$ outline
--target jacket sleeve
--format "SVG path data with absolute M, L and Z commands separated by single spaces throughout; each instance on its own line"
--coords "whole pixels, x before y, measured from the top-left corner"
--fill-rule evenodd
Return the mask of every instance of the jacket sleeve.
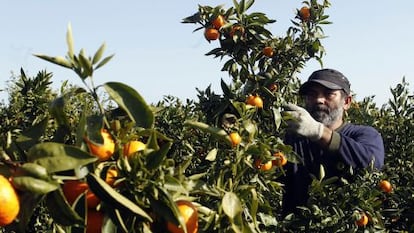
M 375 168 L 381 169 L 384 164 L 384 148 L 383 141 L 382 137 L 378 131 L 372 127 L 366 126 L 360 126 L 347 133 L 333 132 L 332 139 L 328 149 L 331 151 L 336 151 L 339 156 L 341 156 L 345 163 L 353 167 L 364 168 L 368 166 L 373 159 Z

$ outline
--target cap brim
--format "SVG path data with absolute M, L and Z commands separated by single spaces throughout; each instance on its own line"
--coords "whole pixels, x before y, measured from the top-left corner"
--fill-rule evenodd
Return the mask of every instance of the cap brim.
M 312 84 L 319 84 L 329 89 L 336 90 L 343 90 L 343 87 L 340 86 L 334 83 L 328 81 L 322 80 L 311 80 L 306 82 L 301 86 L 299 90 L 299 94 L 302 95 L 306 93 L 306 92 Z

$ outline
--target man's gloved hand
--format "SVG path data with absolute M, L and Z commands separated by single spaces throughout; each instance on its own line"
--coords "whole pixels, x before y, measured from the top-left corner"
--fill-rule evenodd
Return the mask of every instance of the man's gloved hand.
M 303 136 L 308 138 L 313 141 L 319 140 L 323 136 L 324 125 L 321 123 L 313 119 L 312 117 L 305 109 L 294 104 L 289 103 L 289 104 L 284 105 L 285 110 L 284 115 L 290 116 L 287 122 L 288 126 L 288 130 L 295 133 Z

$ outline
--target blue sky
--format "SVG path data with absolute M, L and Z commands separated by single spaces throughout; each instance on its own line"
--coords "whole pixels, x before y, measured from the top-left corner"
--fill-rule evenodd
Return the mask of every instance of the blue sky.
M 31 54 L 40 53 L 52 56 L 65 55 L 67 50 L 65 37 L 68 23 L 72 25 L 76 53 L 83 47 L 88 54 L 93 54 L 103 42 L 107 45 L 106 55 L 115 54 L 113 60 L 94 74 L 95 84 L 101 84 L 108 81 L 120 81 L 132 86 L 150 103 L 159 102 L 166 94 L 184 99 L 196 99 L 196 88 L 204 89 L 210 84 L 215 92 L 220 93 L 220 79 L 230 82 L 227 73 L 220 71 L 222 65 L 219 60 L 203 54 L 216 47 L 217 43 L 210 44 L 206 42 L 201 31 L 193 33 L 194 25 L 181 23 L 181 19 L 196 12 L 199 4 L 215 6 L 223 3 L 227 7 L 232 6 L 232 0 L 168 1 L 163 0 L 141 1 L 132 0 L 116 1 L 77 0 L 69 1 L 44 0 L 38 1 L 0 0 L 0 25 L 2 33 L 0 37 L 0 89 L 4 88 L 12 72 L 18 74 L 21 67 L 25 70 L 27 75 L 34 76 L 42 69 L 53 73 L 54 88 L 58 89 L 64 79 L 74 84 L 82 85 L 77 76 L 71 71 L 36 58 Z M 327 38 L 322 41 L 327 53 L 324 59 L 325 67 L 338 69 L 346 75 L 351 82 L 351 87 L 358 101 L 367 96 L 375 95 L 375 101 L 380 105 L 386 102 L 391 95 L 389 89 L 400 83 L 403 77 L 411 84 L 410 91 L 414 82 L 414 31 L 407 26 L 412 22 L 412 12 L 414 1 L 404 0 L 390 2 L 369 0 L 362 1 L 352 0 L 343 1 L 331 0 L 331 7 L 326 10 L 333 24 L 323 27 Z M 251 11 L 265 12 L 269 17 L 278 21 L 268 28 L 274 35 L 284 35 L 297 8 L 302 6 L 301 1 L 285 0 L 257 0 Z M 321 67 L 315 62 L 310 62 L 298 76 L 303 80 L 307 79 L 311 72 Z M 5 93 L 0 91 L 0 100 L 7 101 Z

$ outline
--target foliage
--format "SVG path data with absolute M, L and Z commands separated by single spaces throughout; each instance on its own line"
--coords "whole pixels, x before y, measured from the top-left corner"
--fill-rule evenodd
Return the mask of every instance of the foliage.
M 228 9 L 200 5 L 196 13 L 183 19 L 183 23 L 199 25 L 194 31 L 214 29 L 220 34 L 217 40 L 208 39 L 207 43 L 218 46 L 205 54 L 225 61 L 221 70 L 229 75 L 231 81 L 220 80 L 222 94 L 214 93 L 209 86 L 198 90 L 198 100 L 188 100 L 184 103 L 174 96 L 166 96 L 156 105 L 148 105 L 143 97 L 133 88 L 118 82 L 109 82 L 96 85 L 95 71 L 108 63 L 114 55 L 104 57 L 105 44 L 101 45 L 93 56 L 88 56 L 83 48 L 75 55 L 71 28 L 69 24 L 66 38 L 68 50 L 66 56 L 52 56 L 37 54 L 38 58 L 71 70 L 80 78 L 85 87 L 70 86 L 66 81 L 57 94 L 50 87 L 52 75 L 43 70 L 34 77 L 29 77 L 22 71 L 9 88 L 10 104 L 0 106 L 1 155 L 0 160 L 0 173 L 12 179 L 19 192 L 22 209 L 16 222 L 0 230 L 10 232 L 84 232 L 88 214 L 86 193 L 81 194 L 73 204 L 68 203 L 61 186 L 68 180 L 78 180 L 87 184 L 89 189 L 101 200 L 95 210 L 106 215 L 102 228 L 103 232 L 166 232 L 167 223 L 186 226 L 175 203 L 179 200 L 191 201 L 198 210 L 199 232 L 414 232 L 413 166 L 414 144 L 413 131 L 414 99 L 405 80 L 390 90 L 393 96 L 387 103 L 378 108 L 372 95 L 352 104 L 346 120 L 359 124 L 373 125 L 382 134 L 386 153 L 385 167 L 381 170 L 373 169 L 349 170 L 349 177 L 325 177 L 324 170 L 311 184 L 309 202 L 295 215 L 281 216 L 283 184 L 279 178 L 284 176 L 284 167 L 273 166 L 269 171 L 257 168 L 257 161 L 263 163 L 276 160 L 275 153 L 283 153 L 292 164 L 298 162 L 291 148 L 283 143 L 285 121 L 281 116 L 281 105 L 287 102 L 299 102 L 297 92 L 300 82 L 297 75 L 310 59 L 316 59 L 322 65 L 325 52 L 322 45 L 323 33 L 322 26 L 330 23 L 324 10 L 331 5 L 328 1 L 305 1 L 298 8 L 284 36 L 274 35 L 265 28 L 276 21 L 259 12 L 249 12 L 254 0 L 241 0 Z M 115 142 L 115 152 L 108 161 L 99 161 L 88 151 L 87 142 L 102 145 L 101 129 L 107 129 Z M 145 149 L 127 157 L 123 155 L 123 146 L 133 140 L 143 141 Z M 377 186 L 381 180 L 389 180 L 393 187 L 392 193 L 385 193 Z M 265 105 L 257 107 L 246 101 L 251 96 L 260 97 Z M 364 213 L 370 218 L 367 226 L 358 226 L 354 223 Z M 117 172 L 114 183 L 106 182 L 107 171 L 114 168 Z M 240 143 L 232 145 L 231 133 L 237 133 L 241 139 Z M 213 21 L 219 16 L 223 17 L 223 25 Z M 263 52 L 264 47 L 272 47 L 272 53 Z M 309 9 L 309 17 L 303 14 Z

